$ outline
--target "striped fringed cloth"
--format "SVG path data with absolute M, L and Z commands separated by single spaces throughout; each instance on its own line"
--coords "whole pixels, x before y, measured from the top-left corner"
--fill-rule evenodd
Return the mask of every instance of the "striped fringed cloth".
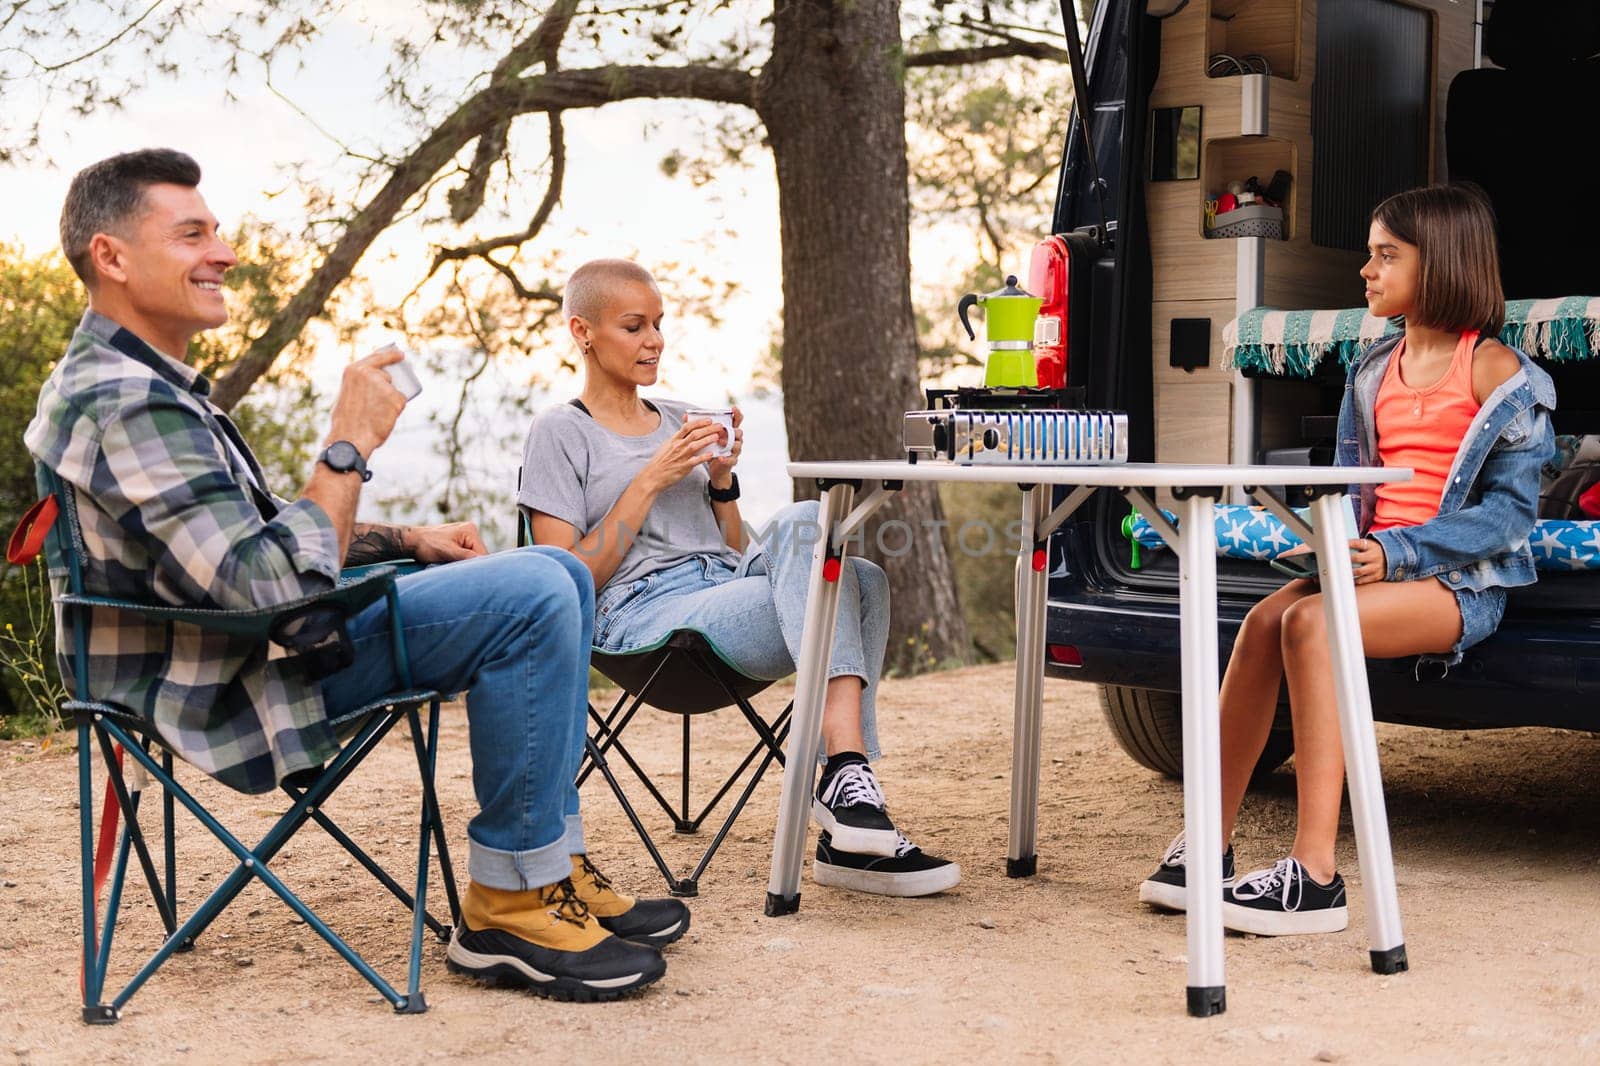
M 1243 370 L 1288 377 L 1310 377 L 1331 352 L 1346 367 L 1360 351 L 1386 335 L 1399 331 L 1399 320 L 1373 318 L 1363 309 L 1285 311 L 1259 307 L 1240 316 L 1224 328 L 1225 365 Z M 1508 301 L 1505 321 L 1499 340 L 1533 357 L 1566 362 L 1600 357 L 1600 297 L 1576 296 L 1553 299 Z

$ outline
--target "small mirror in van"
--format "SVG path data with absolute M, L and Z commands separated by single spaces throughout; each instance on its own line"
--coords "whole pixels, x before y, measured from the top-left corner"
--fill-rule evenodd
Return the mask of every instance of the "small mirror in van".
M 1189 180 L 1198 178 L 1201 131 L 1201 107 L 1196 105 L 1175 108 L 1156 108 L 1153 113 L 1151 181 Z

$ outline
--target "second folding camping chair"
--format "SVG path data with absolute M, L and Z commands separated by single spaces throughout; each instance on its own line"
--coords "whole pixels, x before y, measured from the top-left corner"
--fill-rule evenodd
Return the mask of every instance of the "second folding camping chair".
M 577 778 L 579 786 L 598 768 L 674 896 L 691 897 L 698 894 L 699 882 L 771 763 L 784 764 L 783 748 L 793 708 L 792 701 L 771 721 L 762 717 L 750 700 L 774 682 L 744 675 L 723 659 L 704 635 L 688 629 L 673 631 L 654 647 L 619 655 L 591 649 L 591 665 L 622 691 L 608 712 L 603 714 L 591 703 L 588 711 L 596 727 L 586 741 L 586 753 Z M 736 706 L 757 736 L 753 746 L 696 815 L 691 797 L 692 720 L 696 715 Z M 671 820 L 675 834 L 696 835 L 705 821 L 749 770 L 745 785 L 698 861 L 683 878 L 675 875 L 628 797 L 606 757 L 611 751 L 620 756 Z M 644 705 L 681 717 L 681 776 L 678 806 L 674 806 L 622 741 L 624 731 Z M 530 511 L 518 506 L 518 546 L 532 543 Z
M 45 549 L 52 574 L 66 578 L 66 592 L 54 598 L 64 626 L 57 635 L 70 649 L 73 694 L 61 706 L 77 729 L 83 925 L 81 988 L 85 1023 L 112 1024 L 135 992 L 175 953 L 185 952 L 252 880 L 261 881 L 401 1013 L 422 1013 L 427 1007 L 419 984 L 424 927 L 448 942 L 452 928 L 426 911 L 431 844 L 435 846 L 453 923 L 461 914 L 434 786 L 441 695 L 412 686 L 392 565 L 350 570 L 330 592 L 257 610 L 192 609 L 85 594 L 85 547 L 72 489 L 48 470 L 40 470 L 44 498 L 24 517 L 8 547 L 8 562 L 26 565 Z M 308 662 L 320 654 L 323 669 L 351 662 L 344 620 L 364 607 L 386 599 L 393 636 L 393 654 L 404 688 L 330 722 L 343 743 L 329 764 L 290 775 L 281 785 L 292 803 L 254 848 L 243 843 L 174 777 L 174 759 L 150 721 L 128 709 L 98 700 L 88 677 L 91 611 L 129 612 L 149 620 L 282 644 Z M 269 864 L 308 821 L 315 821 L 412 913 L 409 970 L 405 992 L 392 986 L 280 879 Z M 323 805 L 398 722 L 406 722 L 420 777 L 415 889 L 409 893 L 330 818 Z M 103 998 L 131 852 L 136 857 L 165 931 L 165 940 L 113 997 Z M 238 862 L 180 925 L 174 803 L 183 805 Z M 163 791 L 164 870 L 158 871 L 140 823 L 140 795 L 152 779 Z M 106 791 L 97 844 L 94 831 L 93 752 L 97 747 L 106 764 Z M 125 754 L 134 760 L 131 775 L 123 772 Z M 99 912 L 100 895 L 108 887 L 103 920 Z M 419 710 L 429 707 L 426 729 Z

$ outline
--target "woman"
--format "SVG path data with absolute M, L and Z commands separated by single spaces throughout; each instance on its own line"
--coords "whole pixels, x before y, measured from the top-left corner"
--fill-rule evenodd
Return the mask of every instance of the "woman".
M 545 410 L 535 418 L 528 437 L 519 502 L 531 510 L 534 542 L 571 549 L 591 571 L 597 590 L 595 646 L 613 654 L 653 647 L 674 630 L 688 628 L 703 634 L 725 660 L 750 677 L 777 679 L 793 673 L 800 648 L 811 551 L 817 535 L 815 502 L 795 503 L 775 516 L 764 543 L 747 543 L 735 470 L 743 448 L 742 414 L 734 408 L 732 439 L 716 420 L 687 417 L 691 407 L 675 400 L 642 398 L 638 390 L 656 383 L 663 348 L 661 295 L 648 271 L 626 260 L 596 260 L 579 268 L 566 285 L 563 312 L 586 369 L 580 399 Z M 884 572 L 869 561 L 851 558 L 840 579 L 840 605 L 825 696 L 822 733 L 826 759 L 812 809 L 823 829 L 813 871 L 818 883 L 889 895 L 923 895 L 950 888 L 960 880 L 958 865 L 925 854 L 896 829 L 868 758 L 877 756 L 874 702 L 887 640 L 888 590 Z

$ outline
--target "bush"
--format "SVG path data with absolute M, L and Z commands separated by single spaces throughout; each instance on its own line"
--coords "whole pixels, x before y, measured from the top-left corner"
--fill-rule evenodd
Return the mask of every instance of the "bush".
M 21 430 L 34 417 L 39 389 L 64 351 L 85 307 L 81 285 L 60 255 L 28 257 L 17 247 L 0 243 L 0 365 L 6 372 L 0 380 L 0 420 L 12 428 L 14 446 L 0 450 L 0 534 L 8 535 L 37 496 L 33 460 L 21 443 Z M 54 662 L 53 624 L 48 612 L 48 590 L 42 584 L 42 567 L 13 567 L 0 583 L 0 690 L 0 736 L 46 731 L 60 724 L 54 700 L 59 680 Z

